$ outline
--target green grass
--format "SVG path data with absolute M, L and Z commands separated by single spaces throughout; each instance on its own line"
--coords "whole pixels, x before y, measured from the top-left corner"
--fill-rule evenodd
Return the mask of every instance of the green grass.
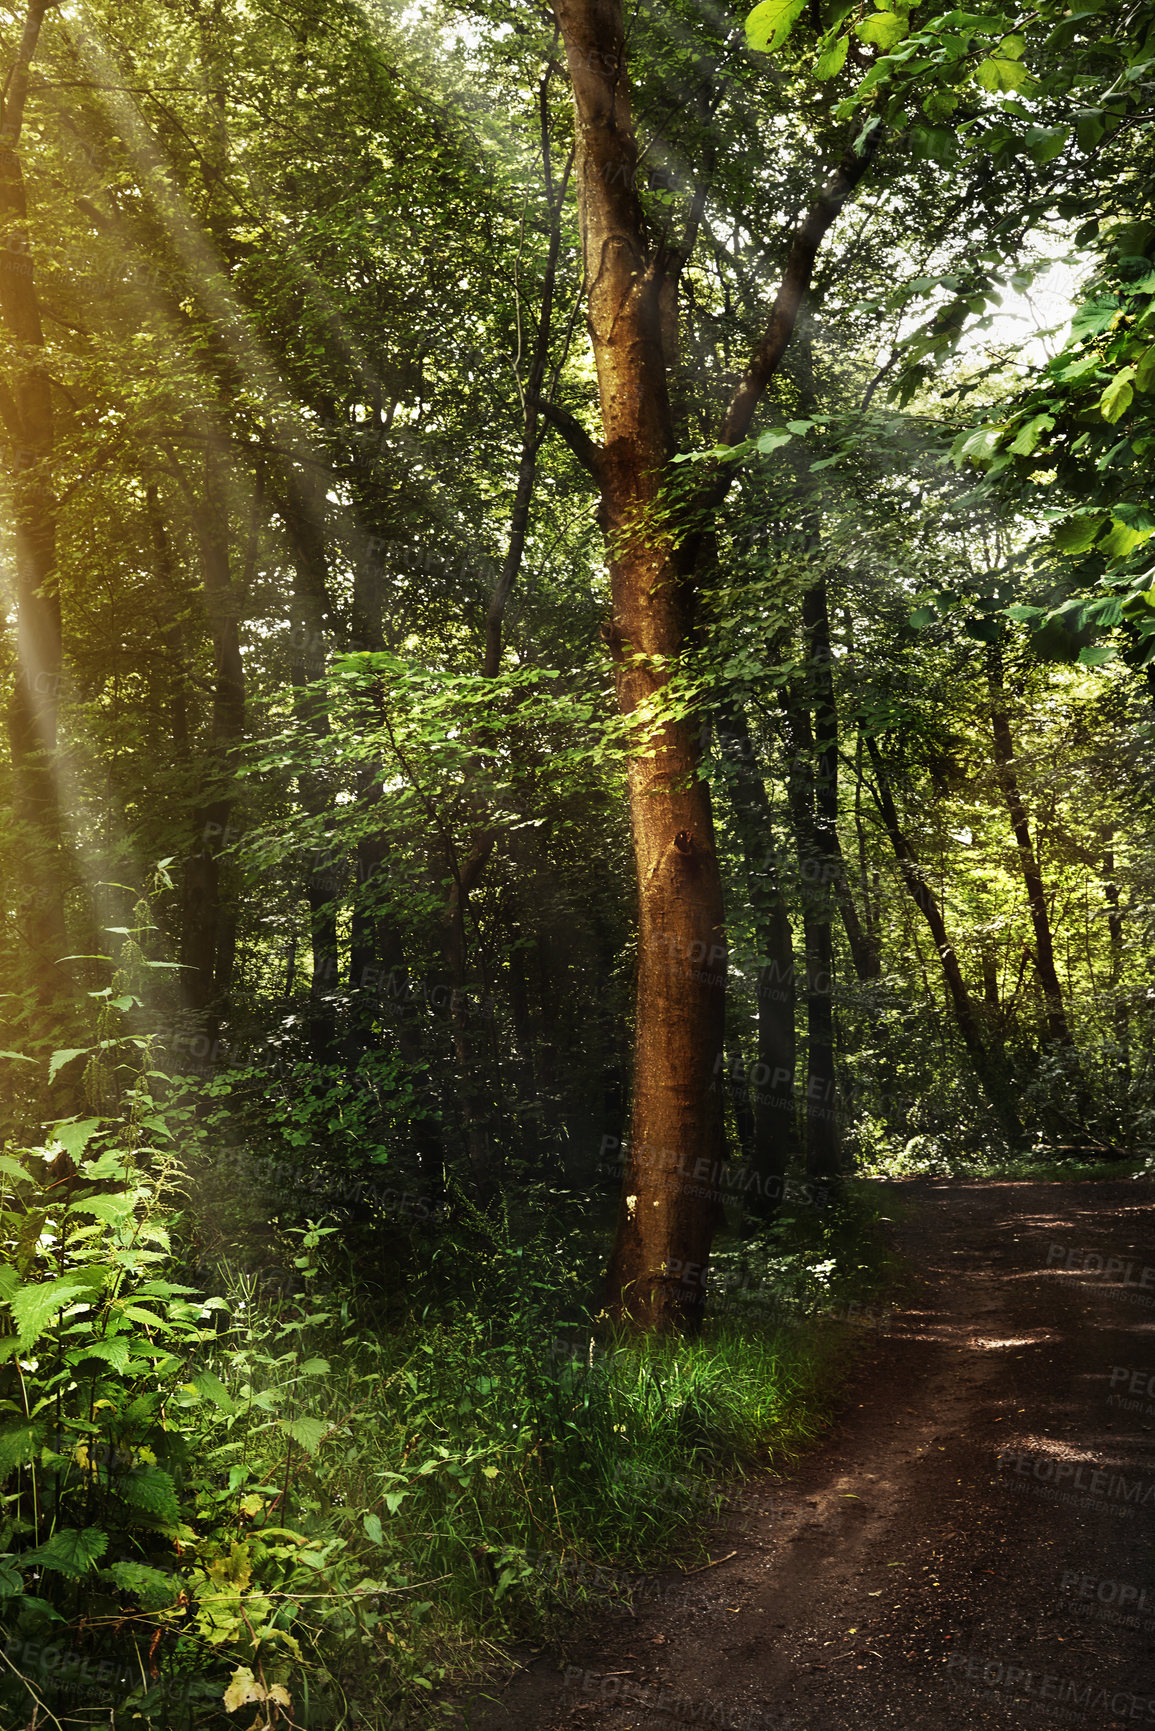
M 878 1154 L 862 1163 L 862 1176 L 875 1179 L 899 1179 L 916 1177 L 1069 1182 L 1118 1180 L 1142 1177 L 1149 1171 L 1150 1157 L 1138 1153 L 1123 1159 L 1087 1159 L 1056 1156 L 1045 1149 L 1003 1154 L 967 1154 L 935 1148 L 910 1148 Z M 929 1138 L 919 1138 L 919 1143 L 927 1143 Z
M 818 1437 L 836 1407 L 848 1360 L 864 1331 L 836 1319 L 839 1304 L 876 1297 L 890 1276 L 869 1186 L 851 1186 L 840 1208 L 782 1222 L 769 1236 L 718 1244 L 716 1274 L 774 1299 L 774 1321 L 713 1316 L 697 1340 L 636 1342 L 601 1331 L 591 1322 L 602 1241 L 565 1207 L 537 1210 L 537 1234 L 517 1241 L 525 1223 L 475 1217 L 413 1251 L 423 1270 L 411 1281 L 405 1317 L 388 1330 L 368 1327 L 344 1230 L 306 1239 L 304 1291 L 267 1301 L 250 1275 L 232 1277 L 232 1325 L 205 1353 L 197 1383 L 173 1399 L 168 1421 L 185 1432 L 188 1466 L 178 1483 L 184 1534 L 172 1584 L 113 1634 L 113 1608 L 123 1621 L 124 1593 L 104 1607 L 94 1587 L 83 1636 L 68 1628 L 62 1638 L 138 1678 L 136 1690 L 101 1709 L 113 1731 L 149 1723 L 178 1731 L 236 1724 L 222 1705 L 228 1681 L 246 1666 L 259 1687 L 284 1686 L 297 1727 L 378 1731 L 435 1721 L 462 1688 L 498 1674 L 514 1641 L 561 1647 L 586 1618 L 641 1591 L 660 1567 L 703 1560 L 709 1521 L 746 1473 L 785 1463 Z M 88 1721 L 53 1691 L 51 1674 L 24 1667 L 64 1727 Z M 160 1540 L 138 1556 L 146 1569 L 174 1567 Z M 15 1704 L 19 1690 L 10 1676 L 0 1695 Z

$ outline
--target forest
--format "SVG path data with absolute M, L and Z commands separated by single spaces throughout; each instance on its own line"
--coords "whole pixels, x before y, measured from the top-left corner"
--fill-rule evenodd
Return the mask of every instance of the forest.
M 1119 1186 L 1149 1204 L 1155 1168 L 1155 502 L 1155 9 L 1146 1 L 763 0 L 752 10 L 693 0 L 20 0 L 0 6 L 0 689 L 0 1725 L 391 1728 L 462 1722 L 520 1643 L 553 1654 L 673 1563 L 701 1566 L 728 1485 L 817 1447 L 907 1287 L 889 1227 L 937 1185 Z

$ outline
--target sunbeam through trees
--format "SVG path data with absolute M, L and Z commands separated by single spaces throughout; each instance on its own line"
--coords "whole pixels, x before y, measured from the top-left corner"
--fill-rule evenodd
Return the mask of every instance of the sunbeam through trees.
M 1155 12 L 1148 0 L 949 9 L 937 0 L 768 0 L 733 13 L 705 1 L 27 0 L 0 8 L 0 601 L 6 747 L 0 766 L 0 1731 L 203 1727 L 666 1726 L 922 1727 L 1155 1717 L 1125 1618 L 1098 1663 L 1044 1643 L 1023 1570 L 1047 1518 L 1068 1561 L 1049 1605 L 1128 1606 L 1147 1510 L 1155 1140 L 1155 503 Z M 855 1645 L 926 1534 L 928 1577 L 982 1521 L 1021 1536 L 980 1565 L 999 1617 L 928 1624 L 913 1598 Z M 806 1535 L 871 1481 L 891 1525 Z M 1102 1516 L 1106 1549 L 1075 1536 L 1070 1498 Z M 932 1448 L 954 1464 L 935 1488 L 911 1475 Z

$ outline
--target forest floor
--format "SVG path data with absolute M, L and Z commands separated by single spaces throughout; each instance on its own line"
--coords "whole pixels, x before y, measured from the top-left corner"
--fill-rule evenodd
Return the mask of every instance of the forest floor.
M 919 1179 L 880 1186 L 911 1281 L 886 1332 L 875 1330 L 858 1357 L 840 1417 L 822 1445 L 785 1473 L 746 1481 L 709 1537 L 712 1566 L 660 1577 L 665 1597 L 644 1595 L 563 1653 L 523 1654 L 510 1682 L 461 1707 L 454 1723 L 480 1731 L 671 1731 L 682 1723 L 834 1731 L 891 1726 L 913 1731 L 995 1726 L 1155 1724 L 1155 1186 L 1145 1182 L 1063 1183 Z

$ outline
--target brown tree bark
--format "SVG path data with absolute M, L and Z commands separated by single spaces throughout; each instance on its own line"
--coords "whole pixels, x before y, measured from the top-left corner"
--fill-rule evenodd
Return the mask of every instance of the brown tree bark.
M 26 948 L 36 1034 L 49 1038 L 71 983 L 57 965 L 68 950 L 65 916 L 66 869 L 61 830 L 57 756 L 58 704 L 63 655 L 57 560 L 58 503 L 54 482 L 54 420 L 51 383 L 44 355 L 45 343 L 29 236 L 26 190 L 20 153 L 31 67 L 49 0 L 30 0 L 16 54 L 5 81 L 0 119 L 0 315 L 16 356 L 10 375 L 0 386 L 0 412 L 11 455 L 11 497 L 15 547 L 17 671 L 6 714 L 13 773 L 15 814 L 21 845 L 20 931 Z
M 803 600 L 803 622 L 808 654 L 808 677 L 814 721 L 815 773 L 814 785 L 815 811 L 814 837 L 820 858 L 822 880 L 831 884 L 844 927 L 857 977 L 863 982 L 879 978 L 882 969 L 876 942 L 858 915 L 837 828 L 839 792 L 838 777 L 839 720 L 835 695 L 826 581 L 822 577 L 809 590 Z
M 225 439 L 209 436 L 205 448 L 202 497 L 198 498 L 177 464 L 172 466 L 190 508 L 201 561 L 206 619 L 212 643 L 214 668 L 209 747 L 202 785 L 202 800 L 193 818 L 193 850 L 186 862 L 183 880 L 181 958 L 185 999 L 214 1045 L 218 1035 L 222 990 L 228 983 L 219 965 L 225 928 L 222 918 L 222 879 L 220 855 L 234 839 L 231 821 L 235 800 L 234 755 L 244 736 L 246 703 L 245 677 L 239 639 L 239 598 L 231 571 Z
M 855 776 L 854 814 L 858 867 L 863 909 L 863 924 L 870 951 L 881 975 L 882 966 L 878 908 L 871 900 L 871 877 L 868 861 L 867 837 L 862 808 L 863 776 L 863 741 L 860 731 L 856 737 L 854 770 Z M 874 883 L 877 887 L 877 870 L 874 875 Z
M 1035 937 L 1035 961 L 1044 1003 L 1045 1026 L 1049 1038 L 1057 1045 L 1071 1047 L 1073 1042 L 1054 958 L 1054 949 L 1044 880 L 1032 842 L 1027 812 L 1015 772 L 1015 747 L 1008 713 L 1000 645 L 996 643 L 987 646 L 986 663 L 995 759 L 999 784 L 1009 813 Z
M 755 1114 L 747 1075 L 740 1046 L 737 1039 L 728 1036 L 724 1050 L 724 1055 L 731 1109 L 733 1116 L 740 1160 L 745 1167 L 754 1168 L 757 1157 Z
M 367 1045 L 372 1027 L 378 1022 L 394 1030 L 413 1104 L 407 1123 L 426 1199 L 438 1205 L 444 1195 L 445 1153 L 438 1093 L 429 1062 L 424 996 L 414 989 L 402 932 L 388 888 L 388 846 L 382 833 L 362 838 L 357 845 L 357 887 L 352 913 L 350 951 L 350 981 L 355 1032 L 349 1044 L 352 1061 Z M 380 796 L 368 785 L 361 792 L 367 805 Z
M 492 591 L 486 618 L 482 676 L 490 680 L 499 673 L 504 650 L 505 622 L 508 605 L 523 563 L 543 434 L 541 424 L 553 333 L 553 313 L 561 238 L 561 215 L 572 166 L 572 154 L 556 178 L 553 165 L 548 95 L 553 69 L 552 57 L 539 83 L 538 102 L 548 240 L 539 313 L 524 383 L 518 378 L 523 414 L 522 437 L 505 554 Z M 497 833 L 481 821 L 471 837 L 463 858 L 450 860 L 452 881 L 443 922 L 444 948 L 449 972 L 450 1014 L 455 1055 L 461 1079 L 461 1096 L 470 1165 L 484 1193 L 490 1191 L 494 1174 L 494 1132 L 485 1103 L 489 1092 L 481 1079 L 476 1032 L 470 1009 L 470 968 L 467 923 L 469 897 L 479 885 L 496 845 Z
M 1023 1132 L 997 1057 L 989 1052 L 984 1041 L 981 1014 L 969 992 L 955 951 L 949 939 L 943 914 L 910 842 L 901 827 L 885 767 L 876 741 L 868 736 L 866 743 L 876 777 L 876 800 L 907 890 L 929 927 L 953 1009 L 955 1019 L 977 1077 L 991 1107 L 1012 1146 L 1022 1141 Z
M 829 793 L 819 794 L 820 782 L 830 774 L 824 751 L 817 750 L 804 693 L 782 691 L 790 749 L 787 788 L 799 864 L 806 970 L 807 1068 L 805 1094 L 806 1129 L 805 1156 L 807 1175 L 829 1181 L 837 1179 L 841 1169 L 838 1090 L 835 1063 L 833 1006 L 834 968 L 832 929 L 835 906 L 833 880 L 839 864 L 830 858 L 822 823 L 829 810 Z
M 680 521 L 670 521 L 664 484 L 675 445 L 668 377 L 669 337 L 677 326 L 677 287 L 696 225 L 693 208 L 683 246 L 650 240 L 637 188 L 638 150 L 632 121 L 623 10 L 620 0 L 553 0 L 573 86 L 578 200 L 591 336 L 603 427 L 600 450 L 569 430 L 570 441 L 597 478 L 613 599 L 608 633 L 621 712 L 647 722 L 666 694 L 673 665 L 693 631 L 697 551 L 732 477 L 721 464 Z M 641 1329 L 694 1328 L 703 1313 L 706 1263 L 718 1213 L 718 1171 L 723 1152 L 720 1092 L 711 1087 L 716 1056 L 722 1049 L 726 952 L 721 884 L 707 786 L 700 780 L 697 720 L 679 717 L 654 728 L 629 754 L 628 786 L 638 891 L 638 963 L 632 1129 L 617 1235 L 607 1274 L 610 1315 Z M 721 443 L 740 442 L 788 344 L 821 240 L 867 166 L 867 149 L 847 157 L 799 224 L 765 332 L 722 420 Z
M 1110 987 L 1112 998 L 1112 1024 L 1118 1052 L 1116 1063 L 1116 1077 L 1124 1090 L 1129 1089 L 1131 1080 L 1130 1031 L 1129 1005 L 1122 983 L 1124 914 L 1120 902 L 1114 853 L 1109 830 L 1103 858 L 1102 877 L 1107 912 L 1110 953 Z
M 294 573 L 290 639 L 290 675 L 295 715 L 299 726 L 316 740 L 321 753 L 331 729 L 324 683 L 326 656 L 326 628 L 330 614 L 323 504 L 318 490 L 292 470 L 286 473 L 279 511 L 287 532 Z M 303 878 L 310 915 L 312 970 L 309 1003 L 309 1038 L 312 1057 L 319 1066 L 332 1063 L 337 1056 L 335 994 L 339 986 L 340 962 L 337 922 L 337 903 L 343 887 L 343 862 L 340 852 L 318 840 L 310 849 Z M 328 833 L 333 825 L 333 788 L 324 773 L 310 769 L 298 775 L 299 794 L 304 812 Z
M 738 703 L 728 702 L 719 710 L 717 728 L 720 751 L 729 763 L 728 791 L 747 868 L 747 882 L 761 962 L 757 987 L 757 1054 L 752 1102 L 753 1117 L 752 1160 L 757 1181 L 745 1194 L 750 1211 L 767 1220 L 775 1214 L 784 1192 L 783 1180 L 799 1146 L 795 1097 L 796 1031 L 795 1027 L 796 987 L 793 939 L 780 877 L 769 798 L 758 768 L 746 717 Z
M 387 873 L 389 850 L 385 835 L 379 832 L 360 838 L 356 851 L 357 886 L 351 916 L 349 979 L 356 1032 L 351 1045 L 366 1045 L 376 1018 L 395 1028 L 398 1046 L 415 1098 L 409 1126 L 426 1196 L 439 1203 L 444 1193 L 445 1145 L 439 1099 L 429 1065 L 427 1020 L 421 1008 L 422 998 L 414 992 L 403 933 L 388 892 Z M 357 548 L 351 614 L 351 649 L 378 653 L 385 648 L 383 575 L 370 544 Z M 380 797 L 372 769 L 368 770 L 359 795 L 367 805 Z M 382 725 L 379 705 L 374 724 Z

